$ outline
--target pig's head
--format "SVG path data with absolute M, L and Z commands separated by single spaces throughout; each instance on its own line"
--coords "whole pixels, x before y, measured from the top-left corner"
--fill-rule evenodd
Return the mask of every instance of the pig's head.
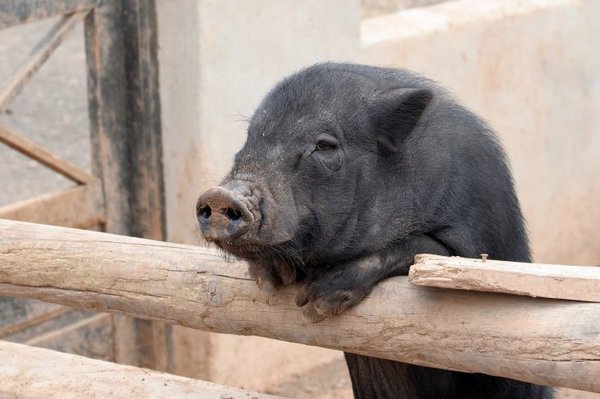
M 399 79 L 395 72 L 382 69 L 377 79 L 362 73 L 359 67 L 343 64 L 321 64 L 306 69 L 282 81 L 266 96 L 251 119 L 246 143 L 236 156 L 234 166 L 221 185 L 202 194 L 197 201 L 197 215 L 203 237 L 224 250 L 247 260 L 256 268 L 276 269 L 283 283 L 291 283 L 299 274 L 309 273 L 312 267 L 322 267 L 379 250 L 413 232 L 420 224 L 416 214 L 433 193 L 419 192 L 413 183 L 419 181 L 416 163 L 428 161 L 407 153 L 408 140 L 424 128 L 424 115 L 435 93 L 419 84 L 419 78 Z

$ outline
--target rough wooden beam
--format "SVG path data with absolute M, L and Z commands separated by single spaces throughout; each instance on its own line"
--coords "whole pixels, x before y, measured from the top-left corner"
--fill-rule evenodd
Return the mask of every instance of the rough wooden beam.
M 89 13 L 85 21 L 85 37 L 88 72 L 88 106 L 90 117 L 90 133 L 93 156 L 92 161 L 92 172 L 101 179 L 105 198 L 111 198 L 105 204 L 105 232 L 156 239 L 164 239 L 165 226 L 160 125 L 160 111 L 158 89 L 158 73 L 156 27 L 154 0 L 103 0 L 101 4 Z M 118 362 L 153 368 L 161 368 L 170 363 L 169 353 L 165 350 L 172 342 L 167 328 L 142 320 L 127 319 L 120 315 L 114 315 L 115 337 L 115 349 Z
M 53 0 L 2 0 L 0 3 L 0 29 L 8 28 L 12 26 L 44 19 L 71 13 L 89 10 L 102 2 L 102 0 L 63 0 L 59 1 Z
M 294 303 L 295 287 L 270 294 L 259 291 L 242 263 L 225 261 L 218 255 L 206 249 L 106 234 L 10 221 L 0 221 L 0 295 L 29 297 L 87 309 L 125 313 L 208 331 L 245 335 L 255 335 L 336 349 L 433 367 L 484 373 L 548 385 L 600 392 L 600 304 L 542 299 L 495 294 L 417 287 L 404 278 L 394 278 L 381 283 L 360 305 L 341 316 L 316 323 L 306 321 Z
M 126 46 L 125 69 L 127 80 L 128 107 L 127 111 L 128 144 L 129 152 L 127 168 L 129 175 L 130 204 L 132 219 L 129 235 L 158 240 L 164 240 L 166 232 L 164 190 L 162 158 L 161 109 L 159 95 L 158 32 L 155 0 L 131 0 L 123 3 L 123 17 L 125 33 L 124 37 Z
M 127 81 L 125 73 L 125 40 L 121 24 L 122 14 L 122 2 L 117 0 L 105 0 L 101 6 L 88 13 L 85 22 L 86 57 L 88 69 L 88 105 L 90 120 L 90 133 L 92 152 L 92 173 L 102 181 L 102 187 L 106 198 L 111 198 L 105 204 L 106 214 L 105 227 L 107 232 L 130 235 L 130 224 L 136 222 L 132 219 L 129 203 L 133 198 L 129 195 L 131 160 L 127 143 L 127 110 Z
M 68 307 L 60 306 L 56 308 L 47 312 L 13 324 L 4 325 L 0 326 L 0 340 L 10 336 L 17 333 L 42 324 L 64 315 L 73 311 L 73 309 Z
M 537 297 L 596 302 L 600 302 L 600 267 L 586 266 L 573 266 L 508 262 L 492 260 L 481 260 L 423 254 L 416 257 L 415 264 L 410 268 L 409 279 L 412 283 L 423 286 L 503 293 Z
M 162 373 L 150 370 L 116 364 L 24 345 L 0 341 L 0 397 L 17 399 L 34 398 L 75 398 L 79 397 L 92 398 L 191 398 L 200 399 L 224 398 L 239 399 L 266 399 L 275 397 L 202 381 Z
M 0 208 L 0 218 L 80 228 L 91 228 L 104 222 L 104 213 L 103 196 L 99 183 L 95 181 L 85 185 L 43 195 L 5 206 Z
M 50 56 L 62 42 L 69 32 L 73 30 L 77 22 L 81 21 L 86 14 L 82 13 L 70 14 L 62 17 L 39 42 L 34 48 L 28 58 L 18 69 L 14 75 L 8 82 L 0 84 L 0 113 L 4 112 L 9 106 L 11 102 L 21 91 L 26 84 L 41 67 Z
M 62 159 L 57 156 L 43 147 L 19 134 L 16 133 L 3 126 L 0 126 L 0 142 L 20 152 L 28 157 L 37 161 L 74 182 L 81 184 L 87 183 L 95 179 L 94 177 L 69 162 Z

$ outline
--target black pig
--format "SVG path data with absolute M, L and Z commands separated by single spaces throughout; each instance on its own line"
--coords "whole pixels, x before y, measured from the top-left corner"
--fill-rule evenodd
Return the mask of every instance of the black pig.
M 197 215 L 204 238 L 226 251 L 250 262 L 250 271 L 264 290 L 298 282 L 301 286 L 296 302 L 315 320 L 339 314 L 363 299 L 381 279 L 406 274 L 416 253 L 477 257 L 483 252 L 495 259 L 526 262 L 531 260 L 523 220 L 503 151 L 489 127 L 434 83 L 408 71 L 347 64 L 328 63 L 311 66 L 283 80 L 270 91 L 251 119 L 246 143 L 236 156 L 233 168 L 220 186 L 205 192 L 197 201 Z M 511 398 L 552 398 L 548 388 L 496 377 L 439 370 L 346 353 L 355 398 Z

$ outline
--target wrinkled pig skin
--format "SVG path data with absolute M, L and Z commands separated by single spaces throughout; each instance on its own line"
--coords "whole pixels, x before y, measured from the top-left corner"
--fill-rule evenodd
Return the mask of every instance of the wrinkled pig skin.
M 201 195 L 196 206 L 203 237 L 227 252 L 246 260 L 260 287 L 267 290 L 295 283 L 300 285 L 296 302 L 314 322 L 336 315 L 357 304 L 384 278 L 406 274 L 417 253 L 476 257 L 485 252 L 493 259 L 527 262 L 530 258 L 524 223 L 505 157 L 495 135 L 481 119 L 456 102 L 444 89 L 410 71 L 349 64 L 324 63 L 311 66 L 281 81 L 268 93 L 251 118 L 246 143 L 235 157 L 234 166 L 221 185 Z M 351 354 L 345 354 L 356 398 L 552 398 L 548 388 L 496 377 L 439 370 Z

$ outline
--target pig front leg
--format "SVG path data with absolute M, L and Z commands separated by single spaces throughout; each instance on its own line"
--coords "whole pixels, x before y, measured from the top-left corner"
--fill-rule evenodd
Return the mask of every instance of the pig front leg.
M 319 321 L 331 316 L 337 315 L 354 306 L 370 293 L 373 287 L 381 280 L 394 276 L 406 274 L 417 253 L 429 253 L 441 255 L 449 255 L 447 248 L 433 238 L 424 235 L 410 238 L 405 241 L 378 253 L 327 268 L 319 271 L 314 275 L 307 278 L 302 284 L 296 299 L 296 304 L 303 309 L 306 316 L 313 321 Z
M 296 268 L 281 262 L 274 262 L 269 260 L 261 262 L 251 261 L 249 263 L 249 275 L 257 282 L 257 286 L 262 290 L 269 293 L 282 286 L 288 286 L 295 282 L 297 277 L 297 272 Z

